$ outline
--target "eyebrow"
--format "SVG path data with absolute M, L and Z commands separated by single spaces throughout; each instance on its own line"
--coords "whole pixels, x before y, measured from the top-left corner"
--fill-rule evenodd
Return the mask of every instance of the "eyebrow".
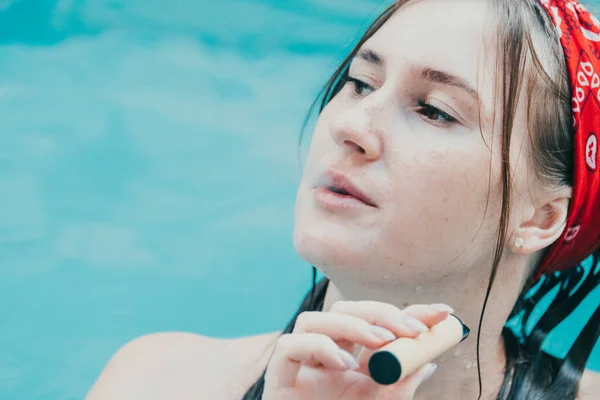
M 479 102 L 480 98 L 477 91 L 464 79 L 446 72 L 423 66 L 413 66 L 411 70 L 412 74 L 433 83 L 457 87 L 467 92 L 475 101 Z M 361 49 L 356 55 L 356 57 L 376 66 L 381 67 L 385 65 L 385 60 L 383 56 L 370 49 Z
M 385 65 L 385 61 L 383 57 L 379 54 L 372 50 L 368 49 L 360 49 L 356 56 L 357 57 L 371 64 L 373 64 L 377 66 L 383 66 Z
M 465 80 L 452 74 L 426 67 L 418 66 L 420 67 L 414 67 L 413 71 L 415 75 L 419 76 L 423 79 L 435 83 L 457 87 L 464 90 L 477 101 L 479 101 L 479 96 L 476 90 Z

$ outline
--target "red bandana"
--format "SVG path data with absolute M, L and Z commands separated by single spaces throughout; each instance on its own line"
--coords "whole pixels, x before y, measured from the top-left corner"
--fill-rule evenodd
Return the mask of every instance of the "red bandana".
M 600 159 L 598 155 L 600 134 L 600 21 L 588 12 L 585 7 L 575 0 L 539 0 L 553 20 L 564 51 L 568 67 L 573 97 L 574 137 L 574 176 L 573 195 L 567 220 L 567 226 L 562 236 L 552 245 L 536 270 L 535 279 L 545 274 L 574 267 L 590 255 L 600 244 Z

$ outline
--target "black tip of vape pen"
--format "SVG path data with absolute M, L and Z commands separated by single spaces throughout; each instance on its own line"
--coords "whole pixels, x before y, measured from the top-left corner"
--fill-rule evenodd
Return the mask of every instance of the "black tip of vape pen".
M 461 342 L 465 340 L 470 334 L 471 331 L 469 327 L 462 322 L 462 320 L 455 315 L 454 314 L 450 314 L 453 316 L 462 324 L 463 330 L 462 334 L 463 333 L 462 337 Z
M 463 334 L 461 342 L 465 340 L 470 334 L 471 331 L 469 327 L 464 324 L 463 325 Z
M 379 351 L 371 356 L 368 366 L 371 377 L 378 383 L 384 385 L 389 385 L 393 384 L 399 380 L 402 372 L 402 368 L 400 362 L 395 355 L 388 351 Z

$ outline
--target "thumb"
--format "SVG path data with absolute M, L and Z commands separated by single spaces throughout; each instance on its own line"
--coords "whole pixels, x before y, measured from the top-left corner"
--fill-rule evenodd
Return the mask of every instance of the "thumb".
M 423 382 L 430 378 L 437 369 L 437 364 L 430 363 L 422 367 L 418 370 L 401 381 L 403 386 L 405 395 L 404 399 L 409 400 L 413 399 L 416 392 Z

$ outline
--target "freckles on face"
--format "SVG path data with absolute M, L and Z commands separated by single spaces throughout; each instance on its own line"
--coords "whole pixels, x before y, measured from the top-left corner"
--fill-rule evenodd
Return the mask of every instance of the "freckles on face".
M 487 233 L 492 231 L 492 225 L 488 231 L 480 229 L 484 220 L 496 220 L 493 215 L 498 208 L 496 200 L 499 189 L 497 180 L 490 176 L 491 154 L 484 144 L 468 139 L 461 145 L 445 146 L 427 141 L 413 142 L 412 146 L 405 149 L 407 156 L 396 158 L 390 169 L 392 186 L 389 195 L 390 203 L 384 211 L 386 223 L 381 236 L 385 240 L 387 249 L 403 247 L 403 252 L 396 253 L 399 261 L 405 259 L 417 259 L 424 265 L 434 265 L 443 264 L 457 257 L 475 238 L 475 246 L 480 240 L 491 238 Z M 489 195 L 490 203 L 485 210 Z
M 410 266 L 416 271 L 451 270 L 481 261 L 497 226 L 497 209 L 500 190 L 498 160 L 489 150 L 498 146 L 491 134 L 480 132 L 478 102 L 491 104 L 492 88 L 486 73 L 488 67 L 479 63 L 484 45 L 482 38 L 488 20 L 485 2 L 475 4 L 470 0 L 426 0 L 412 2 L 393 16 L 362 46 L 381 56 L 381 63 L 358 62 L 350 68 L 350 77 L 365 81 L 358 86 L 346 86 L 327 106 L 320 116 L 313 137 L 296 203 L 295 243 L 300 255 L 317 266 L 369 267 L 389 271 L 400 266 Z M 341 170 L 377 200 L 377 209 L 362 209 L 352 214 L 320 209 L 315 206 L 312 190 L 316 177 L 331 166 Z M 435 71 L 440 70 L 460 79 L 448 80 L 444 74 L 429 73 L 429 82 L 414 72 L 417 65 Z M 477 88 L 477 101 L 465 85 Z

